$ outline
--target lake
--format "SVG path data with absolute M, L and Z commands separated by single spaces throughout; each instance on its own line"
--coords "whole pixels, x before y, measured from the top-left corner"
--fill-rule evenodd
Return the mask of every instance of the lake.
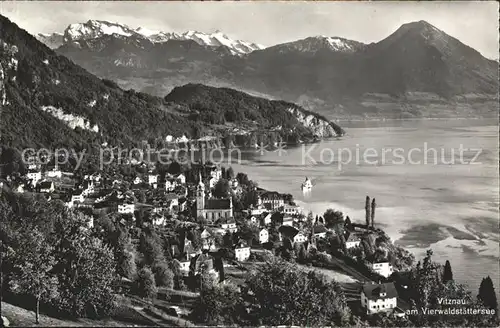
M 236 172 L 245 172 L 263 188 L 291 194 L 305 210 L 320 214 L 329 208 L 340 210 L 354 222 L 364 222 L 364 202 L 367 195 L 376 199 L 377 206 L 374 224 L 384 229 L 396 243 L 404 246 L 415 254 L 418 259 L 422 259 L 427 249 L 433 250 L 435 260 L 443 263 L 450 259 L 455 279 L 468 284 L 475 297 L 482 278 L 488 275 L 492 277 L 496 290 L 500 291 L 499 252 L 498 120 L 488 120 L 435 120 L 338 123 L 346 129 L 347 135 L 338 140 L 328 140 L 317 143 L 274 151 L 261 149 L 243 152 L 239 163 L 235 163 L 237 155 L 233 154 L 231 165 Z M 313 191 L 308 195 L 303 194 L 299 187 L 307 175 L 314 183 Z

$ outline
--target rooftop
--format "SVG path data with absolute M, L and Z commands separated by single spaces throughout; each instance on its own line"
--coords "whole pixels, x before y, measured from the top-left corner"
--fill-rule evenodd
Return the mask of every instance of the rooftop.
M 391 298 L 398 297 L 398 294 L 395 286 L 393 282 L 389 282 L 391 283 L 375 284 L 367 284 L 363 285 L 363 289 L 362 290 L 366 297 L 371 300 Z M 387 294 L 384 296 L 380 296 L 382 295 L 380 294 L 385 292 Z
M 320 224 L 321 225 L 316 225 L 313 227 L 313 231 L 315 234 L 320 233 L 326 233 L 328 231 L 324 225 Z
M 205 204 L 205 209 L 230 209 L 230 200 L 228 199 L 208 199 Z

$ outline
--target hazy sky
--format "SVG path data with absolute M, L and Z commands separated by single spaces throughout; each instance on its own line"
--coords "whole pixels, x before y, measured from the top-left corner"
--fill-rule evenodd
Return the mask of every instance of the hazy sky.
M 489 58 L 498 58 L 498 5 L 497 1 L 479 2 L 302 2 L 147 2 L 142 1 L 124 2 L 61 2 L 51 1 L 7 2 L 1 1 L 0 6 L 0 13 L 8 17 L 31 34 L 39 33 L 62 32 L 70 24 L 95 19 L 122 23 L 134 28 L 141 26 L 154 30 L 182 32 L 189 30 L 212 32 L 219 29 L 232 38 L 260 43 L 266 46 L 316 35 L 339 36 L 367 43 L 379 41 L 387 36 L 404 23 L 421 20 L 425 20 L 477 50 Z

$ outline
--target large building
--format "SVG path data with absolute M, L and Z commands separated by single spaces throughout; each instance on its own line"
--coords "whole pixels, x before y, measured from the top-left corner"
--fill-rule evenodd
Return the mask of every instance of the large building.
M 394 271 L 393 266 L 388 262 L 376 262 L 371 264 L 373 271 L 374 271 L 380 275 L 386 278 L 387 278 L 392 275 L 392 274 Z
M 364 284 L 361 293 L 361 306 L 365 309 L 367 314 L 373 314 L 383 312 L 393 312 L 397 307 L 397 300 L 398 296 L 397 291 L 395 285 L 391 282 L 392 283 L 374 284 Z
M 230 197 L 227 199 L 205 199 L 205 186 L 203 182 L 200 173 L 199 182 L 197 187 L 196 196 L 196 213 L 197 217 L 204 217 L 207 221 L 212 223 L 220 219 L 228 219 L 233 217 L 233 209 L 232 198 Z

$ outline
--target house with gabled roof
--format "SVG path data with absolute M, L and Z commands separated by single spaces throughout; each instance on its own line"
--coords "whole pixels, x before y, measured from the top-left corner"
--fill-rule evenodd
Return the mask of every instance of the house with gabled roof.
M 236 260 L 242 262 L 248 260 L 250 256 L 250 247 L 245 244 L 241 243 L 235 247 L 235 256 Z
M 351 233 L 346 241 L 346 248 L 348 249 L 352 248 L 359 247 L 361 241 L 359 237 L 356 234 L 352 233 Z
M 326 233 L 327 235 L 328 229 L 322 224 L 315 224 L 313 228 L 313 233 L 316 238 L 322 239 L 326 238 Z
M 395 286 L 393 282 L 386 283 L 382 283 L 376 284 L 372 283 L 363 285 L 361 293 L 361 305 L 365 310 L 367 315 L 384 312 L 393 312 L 397 308 L 397 304 L 398 294 Z
M 259 231 L 259 243 L 262 244 L 267 243 L 269 240 L 269 233 L 267 229 L 264 228 Z
M 42 181 L 37 184 L 37 189 L 42 193 L 49 193 L 54 192 L 55 188 L 54 182 L 50 181 Z

